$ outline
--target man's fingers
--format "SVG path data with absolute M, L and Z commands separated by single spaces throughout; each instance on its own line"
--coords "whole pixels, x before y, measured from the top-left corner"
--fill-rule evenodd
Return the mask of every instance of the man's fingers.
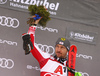
M 42 17 L 34 22 L 36 23 L 34 24 L 38 24 L 38 23 L 41 19 Z

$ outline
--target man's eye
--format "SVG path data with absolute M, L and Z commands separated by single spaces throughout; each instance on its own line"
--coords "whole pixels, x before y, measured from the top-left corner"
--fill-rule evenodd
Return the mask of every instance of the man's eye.
M 63 47 L 62 47 L 60 48 L 65 48 Z

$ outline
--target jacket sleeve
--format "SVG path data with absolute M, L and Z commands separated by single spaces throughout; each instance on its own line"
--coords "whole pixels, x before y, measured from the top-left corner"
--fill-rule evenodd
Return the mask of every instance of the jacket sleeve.
M 32 43 L 34 48 L 30 51 L 35 58 L 36 58 L 39 63 L 45 59 L 49 58 L 51 56 L 49 54 L 42 51 L 39 47 L 34 44 L 35 42 L 35 34 L 36 26 L 31 26 L 30 28 L 29 26 L 28 34 L 30 34 L 31 40 Z

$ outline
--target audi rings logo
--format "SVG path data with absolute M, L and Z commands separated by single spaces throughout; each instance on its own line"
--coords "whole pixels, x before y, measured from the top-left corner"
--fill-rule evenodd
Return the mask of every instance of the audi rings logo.
M 52 46 L 44 45 L 35 43 L 35 45 L 37 45 L 42 51 L 46 51 L 44 52 L 51 54 L 49 55 L 53 55 L 55 51 L 54 47 Z
M 7 1 L 8 0 L 0 0 L 0 4 L 5 4 Z
M 13 60 L 4 58 L 0 58 L 0 67 L 3 68 L 12 69 L 14 66 L 14 64 Z
M 0 25 L 9 27 L 16 28 L 19 26 L 19 20 L 15 18 L 8 17 L 2 16 L 0 16 Z

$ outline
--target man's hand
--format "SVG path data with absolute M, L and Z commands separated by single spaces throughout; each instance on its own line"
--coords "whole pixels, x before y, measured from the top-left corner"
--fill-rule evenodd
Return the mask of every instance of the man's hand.
M 29 26 L 36 25 L 37 25 L 42 18 L 43 17 L 41 17 L 37 14 L 36 14 L 30 18 L 28 18 L 29 20 L 28 19 L 27 24 L 29 24 Z
M 35 21 L 34 24 L 38 24 L 39 22 L 42 18 L 41 16 L 41 18 Z
M 34 23 L 35 25 L 38 24 L 42 17 L 41 17 L 37 14 L 36 14 L 33 16 L 31 17 L 35 20 Z

